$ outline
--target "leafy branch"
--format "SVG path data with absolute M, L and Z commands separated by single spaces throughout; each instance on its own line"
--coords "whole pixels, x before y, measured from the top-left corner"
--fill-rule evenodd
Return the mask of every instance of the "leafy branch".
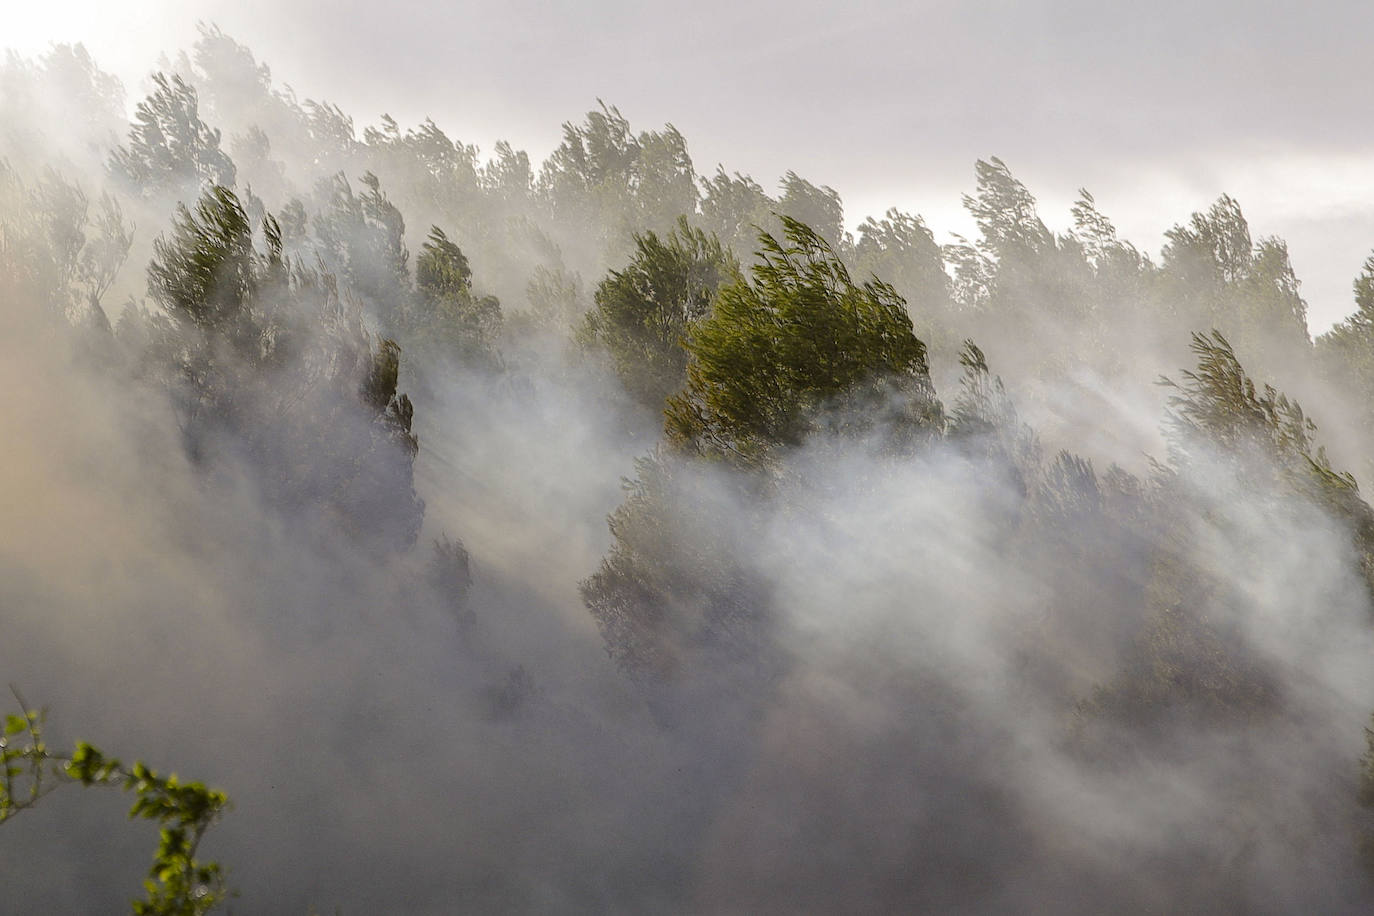
M 227 795 L 197 782 L 182 782 L 175 773 L 162 775 L 139 760 L 128 766 L 84 741 L 78 741 L 70 755 L 54 753 L 43 740 L 45 711 L 31 707 L 13 685 L 11 689 L 22 712 L 6 715 L 0 742 L 0 825 L 36 804 L 41 798 L 65 784 L 113 787 L 136 794 L 129 818 L 152 820 L 163 826 L 145 887 L 148 899 L 132 901 L 132 911 L 139 916 L 197 916 L 210 911 L 229 896 L 220 864 L 198 860 L 196 854 L 203 836 L 229 806 Z

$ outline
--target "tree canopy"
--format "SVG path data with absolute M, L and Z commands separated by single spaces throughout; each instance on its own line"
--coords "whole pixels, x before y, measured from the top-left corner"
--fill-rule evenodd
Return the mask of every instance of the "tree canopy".
M 669 399 L 665 429 L 670 441 L 706 454 L 750 464 L 764 462 L 775 449 L 798 445 L 832 413 L 844 425 L 880 425 L 900 440 L 938 427 L 942 414 L 929 379 L 924 344 L 915 337 L 903 300 L 890 285 L 875 279 L 856 284 L 829 244 L 801 222 L 783 216 L 784 240 L 761 233 L 760 263 L 719 291 L 712 313 L 693 327 L 686 344 L 690 359 L 686 389 Z

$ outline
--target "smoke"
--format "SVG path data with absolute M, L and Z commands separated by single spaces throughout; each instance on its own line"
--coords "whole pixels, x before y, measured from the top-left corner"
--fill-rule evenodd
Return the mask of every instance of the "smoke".
M 544 231 L 523 198 L 490 212 L 462 209 L 493 188 L 474 170 L 469 197 L 423 200 L 434 175 L 377 173 L 399 212 L 445 222 L 474 263 L 474 293 L 500 289 L 508 320 L 499 359 L 402 358 L 399 390 L 414 397 L 415 489 L 426 507 L 416 546 L 386 552 L 279 496 L 262 455 L 299 455 L 301 433 L 350 444 L 375 428 L 361 411 L 332 425 L 290 411 L 254 426 L 257 443 L 197 461 L 164 380 L 131 356 L 130 330 L 97 344 L 42 311 L 9 258 L 0 342 L 0 508 L 0 673 L 48 709 L 52 746 L 83 740 L 227 790 L 235 805 L 201 850 L 228 866 L 237 912 L 957 912 L 1199 909 L 1365 911 L 1373 893 L 1359 865 L 1356 777 L 1373 687 L 1370 595 L 1348 517 L 1289 487 L 1273 455 L 1243 473 L 1234 454 L 1199 446 L 1172 464 L 1155 377 L 1187 365 L 1186 341 L 1168 335 L 1059 374 L 1041 360 L 1074 325 L 1062 314 L 998 328 L 996 315 L 972 318 L 1024 419 L 975 436 L 941 438 L 899 459 L 872 437 L 823 432 L 789 455 L 765 485 L 743 472 L 672 457 L 663 502 L 673 562 L 748 590 L 758 616 L 733 618 L 705 605 L 676 610 L 708 621 L 672 632 L 673 677 L 657 680 L 618 668 L 579 589 L 614 545 L 607 525 L 662 422 L 624 393 L 607 365 L 570 345 L 568 326 L 520 313 L 519 297 L 537 268 L 565 269 L 594 284 L 610 254 L 585 254 L 587 216 Z M 329 111 L 296 104 L 250 67 L 206 94 L 207 109 L 239 138 L 260 123 L 271 144 L 220 147 L 258 153 L 259 208 L 281 214 L 296 199 L 305 220 L 283 230 L 288 253 L 344 277 L 341 310 L 367 314 L 374 340 L 407 303 L 385 279 L 354 283 L 389 213 L 379 202 L 352 225 L 329 217 L 331 177 L 360 180 L 373 155 Z M 155 839 L 148 824 L 123 822 L 123 800 L 69 786 L 3 828 L 5 912 L 115 912 L 137 895 Z M 132 253 L 103 307 L 138 315 L 148 254 L 196 180 L 121 198 L 136 232 Z M 471 586 L 458 598 L 434 583 L 432 543 L 459 537 L 471 565 Z M 88 191 L 122 187 L 101 158 L 66 158 L 67 177 Z M 263 405 L 291 402 L 303 375 L 265 375 Z M 428 222 L 378 243 L 400 263 Z M 438 143 L 435 160 L 467 175 L 462 145 Z M 333 338 L 316 327 L 300 345 L 332 354 Z M 7 228 L 29 225 L 19 203 L 0 215 Z M 625 226 L 593 226 L 613 252 Z M 1294 386 L 1325 393 L 1323 380 L 1294 371 Z M 5 154 L 48 143 L 19 132 Z M 948 407 L 958 384 L 946 376 L 936 386 Z M 364 212 L 351 187 L 339 212 Z

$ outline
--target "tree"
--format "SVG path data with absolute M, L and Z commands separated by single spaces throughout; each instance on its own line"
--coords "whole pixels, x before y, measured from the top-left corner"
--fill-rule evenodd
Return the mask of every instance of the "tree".
M 408 547 L 417 535 L 424 508 L 413 489 L 413 462 L 419 445 L 412 431 L 413 404 L 398 388 L 400 348 L 392 339 L 375 340 L 364 328 L 360 310 L 341 301 L 333 277 L 285 261 L 279 225 L 269 215 L 262 223 L 265 250 L 257 250 L 250 220 L 235 193 L 218 185 L 205 193 L 193 210 L 180 206 L 170 235 L 158 238 L 148 270 L 150 294 L 166 315 L 152 318 L 150 359 L 172 389 L 189 455 L 213 469 L 224 456 L 235 455 L 254 463 L 257 482 L 275 505 L 326 513 L 356 539 L 384 550 Z
M 1263 460 L 1278 471 L 1290 484 L 1304 488 L 1312 484 L 1341 491 L 1355 491 L 1353 477 L 1333 471 L 1324 450 L 1313 442 L 1317 426 L 1307 418 L 1299 404 L 1269 385 L 1257 386 L 1244 369 L 1227 339 L 1217 330 L 1208 335 L 1194 333 L 1191 348 L 1198 359 L 1197 370 L 1182 372 L 1182 383 L 1161 378 L 1161 384 L 1177 392 L 1169 400 L 1170 418 L 1168 428 L 1171 459 L 1176 466 L 1187 462 L 1198 447 L 1218 449 L 1247 461 Z
M 1238 202 L 1224 194 L 1206 213 L 1194 213 L 1187 225 L 1176 226 L 1166 233 L 1161 278 L 1165 295 L 1182 313 L 1185 325 L 1217 328 L 1246 353 L 1248 359 L 1271 372 L 1287 364 L 1294 356 L 1305 356 L 1310 346 L 1306 322 L 1306 305 L 1299 293 L 1299 283 L 1292 269 L 1285 242 L 1276 238 L 1263 238 L 1255 242 Z
M 1163 250 L 1165 265 L 1191 281 L 1194 286 L 1202 288 L 1240 280 L 1248 273 L 1252 255 L 1252 240 L 1248 224 L 1238 203 L 1228 195 L 1222 195 L 1206 213 L 1195 212 L 1187 225 L 1177 225 L 1166 232 L 1167 243 Z
M 697 197 L 695 175 L 684 137 L 670 124 L 661 131 L 636 134 L 617 108 L 600 103 L 600 110 L 589 112 L 583 125 L 563 124 L 563 141 L 543 165 L 536 188 L 558 224 L 570 234 L 565 241 L 586 249 L 588 241 L 595 243 L 585 252 L 592 260 L 615 259 L 629 246 L 634 233 L 649 229 L 668 231 L 680 215 L 695 212 Z
M 125 179 L 143 195 L 166 191 L 177 193 L 203 185 L 233 186 L 235 179 L 235 165 L 220 147 L 220 131 L 209 127 L 199 118 L 197 91 L 177 74 L 169 78 L 161 72 L 152 76 L 156 88 L 136 109 L 134 124 L 130 128 L 128 144 L 115 150 L 109 159 L 110 173 Z
M 976 162 L 977 193 L 963 196 L 963 203 L 979 227 L 979 237 L 973 244 L 956 235 L 956 244 L 948 246 L 944 254 L 953 268 L 955 301 L 983 322 L 974 331 L 981 340 L 994 329 L 1009 328 L 1014 339 L 1026 339 L 1035 325 L 1083 304 L 1080 290 L 1065 283 L 1057 241 L 1038 216 L 1034 197 L 999 158 Z
M 125 224 L 122 210 L 113 196 L 103 193 L 94 219 L 90 214 L 90 200 L 82 190 L 52 171 L 33 186 L 26 185 L 15 171 L 0 162 L 0 255 L 0 288 L 11 301 L 41 304 L 49 316 L 65 318 L 74 325 L 108 333 L 111 327 L 101 302 L 127 258 L 132 241 L 132 227 Z
M 1353 407 L 1363 419 L 1365 428 L 1374 428 L 1374 254 L 1367 258 L 1353 284 L 1355 311 L 1316 340 L 1316 352 L 1320 367 L 1334 389 L 1347 395 Z
M 766 464 L 779 448 L 796 446 L 823 423 L 844 432 L 864 434 L 880 426 L 894 445 L 925 437 L 940 428 L 942 413 L 929 378 L 924 344 L 916 338 L 903 300 L 890 285 L 874 279 L 857 286 L 829 244 L 803 224 L 784 216 L 785 241 L 761 233 L 760 263 L 751 269 L 753 280 L 741 275 L 720 290 L 712 313 L 693 327 L 686 344 L 690 356 L 687 389 L 668 400 L 665 430 L 670 441 L 699 453 L 751 465 Z
M 54 44 L 39 60 L 29 62 L 12 52 L 0 65 L 0 122 L 5 125 L 0 137 L 0 159 L 22 172 L 33 174 L 46 167 L 71 168 L 78 174 L 95 174 L 106 163 L 109 150 L 128 126 L 124 88 L 117 78 L 99 69 L 83 45 Z
M 264 227 L 269 249 L 261 256 L 254 247 L 252 225 L 238 197 L 229 188 L 217 185 L 208 190 L 197 202 L 194 211 L 179 203 L 170 236 L 160 236 L 154 243 L 154 254 L 148 268 L 149 295 L 178 321 L 206 333 L 231 340 L 248 357 L 250 346 L 265 334 L 263 304 L 259 295 L 266 279 L 282 270 L 280 235 L 270 223 Z
M 381 190 L 380 181 L 373 172 L 365 172 L 361 179 L 365 192 L 356 195 L 347 178 L 341 172 L 318 184 L 316 190 L 320 208 L 315 219 L 316 241 L 327 266 L 341 277 L 371 308 L 386 331 L 396 333 L 403 321 L 401 312 L 409 295 L 409 251 L 404 243 L 405 221 L 400 211 Z
M 626 268 L 611 272 L 598 286 L 594 296 L 596 308 L 587 315 L 581 336 L 588 343 L 605 348 L 624 387 L 638 402 L 655 411 L 661 410 L 668 396 L 679 389 L 686 380 L 687 353 L 682 343 L 691 325 L 707 316 L 715 293 L 739 268 L 715 236 L 689 226 L 684 216 L 672 233 L 662 237 L 651 230 L 635 236 L 635 254 Z
M 736 172 L 732 177 L 719 167 L 716 174 L 712 179 L 699 178 L 701 192 L 700 209 L 701 218 L 707 230 L 715 234 L 737 259 L 747 260 L 757 247 L 758 229 L 768 224 L 778 206 L 757 182 L 748 176 Z
M 778 201 L 778 212 L 809 227 L 835 251 L 844 251 L 848 246 L 848 238 L 843 226 L 843 207 L 839 193 L 829 186 L 817 186 L 788 170 L 781 182 L 782 194 Z
M 607 520 L 614 542 L 597 572 L 581 583 L 580 590 L 615 664 L 644 687 L 671 682 L 691 674 L 704 658 L 711 658 L 713 677 L 723 676 L 728 658 L 745 659 L 747 668 L 757 666 L 768 622 L 769 592 L 767 582 L 741 562 L 758 521 L 740 509 L 749 505 L 747 478 L 702 476 L 706 469 L 669 450 L 660 449 L 636 461 L 636 477 L 624 482 L 625 501 Z
M 373 168 L 388 176 L 388 183 L 413 205 L 421 203 L 440 207 L 443 213 L 462 214 L 475 209 L 479 190 L 478 151 L 475 146 L 451 140 L 431 119 L 426 119 L 419 127 L 402 132 L 396 122 L 384 114 L 381 128 L 364 129 L 364 139 Z
M 551 268 L 540 265 L 535 268 L 525 288 L 526 299 L 529 305 L 528 320 L 535 325 L 565 333 L 587 320 L 587 308 L 580 276 L 562 267 Z
M 1099 717 L 1134 727 L 1150 727 L 1180 713 L 1209 724 L 1250 723 L 1273 715 L 1286 706 L 1281 677 L 1268 653 L 1256 652 L 1242 629 L 1226 625 L 1226 617 L 1246 608 L 1255 600 L 1212 568 L 1216 562 L 1196 545 L 1198 503 L 1207 528 L 1226 528 L 1229 505 L 1216 502 L 1216 473 L 1230 475 L 1232 485 L 1265 508 L 1268 515 L 1281 520 L 1286 509 L 1318 509 L 1347 532 L 1358 556 L 1367 587 L 1374 596 L 1374 511 L 1361 499 L 1353 476 L 1334 470 L 1315 440 L 1316 427 L 1297 403 L 1269 385 L 1257 385 L 1245 370 L 1227 339 L 1218 331 L 1193 335 L 1191 348 L 1197 359 L 1196 369 L 1183 372 L 1180 381 L 1160 379 L 1172 392 L 1165 431 L 1169 449 L 1168 464 L 1154 469 L 1152 522 L 1139 526 L 1149 534 L 1150 565 L 1144 599 L 1150 616 L 1127 650 L 1121 672 L 1079 705 L 1080 725 Z M 1253 532 L 1246 532 L 1239 551 L 1254 550 Z
M 534 186 L 534 177 L 528 154 L 524 151 L 515 151 L 506 140 L 496 142 L 493 158 L 479 170 L 478 180 L 483 190 L 488 194 L 494 196 L 506 206 L 520 212 L 527 208 Z
M 1053 244 L 1053 237 L 1036 213 L 1035 199 L 1023 184 L 1013 176 L 1004 162 L 995 156 L 988 161 L 979 160 L 976 164 L 977 190 L 974 196 L 964 195 L 963 202 L 979 226 L 985 250 L 995 258 L 1002 258 L 1018 248 L 1036 250 Z
M 467 259 L 457 246 L 435 225 L 416 260 L 417 305 L 406 325 L 407 336 L 431 350 L 438 348 L 448 354 L 473 363 L 494 364 L 498 361 L 496 346 L 503 322 L 499 301 L 493 296 L 475 296 L 472 291 L 471 271 Z
M 868 217 L 858 228 L 859 237 L 854 249 L 855 273 L 886 279 L 907 302 L 915 324 L 926 334 L 927 343 L 933 346 L 950 338 L 949 322 L 952 305 L 949 276 L 946 272 L 941 249 L 921 217 L 891 208 L 880 221 Z M 938 339 L 931 339 L 931 331 Z

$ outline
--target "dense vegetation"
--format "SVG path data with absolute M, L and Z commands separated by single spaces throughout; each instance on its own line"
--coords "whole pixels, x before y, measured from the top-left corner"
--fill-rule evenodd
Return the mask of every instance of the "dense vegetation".
M 0 824 L 64 782 L 121 787 L 138 795 L 133 814 L 165 824 L 139 913 L 206 912 L 237 888 L 253 910 L 760 912 L 1189 909 L 1360 911 L 1374 903 L 1374 600 L 1374 515 L 1358 484 L 1374 473 L 1374 256 L 1354 283 L 1354 314 L 1314 340 L 1283 240 L 1256 236 L 1229 196 L 1176 224 L 1156 258 L 1121 238 L 1086 190 L 1056 233 L 1003 161 L 979 161 L 966 203 L 979 234 L 942 245 L 921 217 L 894 209 L 847 232 L 840 194 L 787 172 L 775 196 L 746 174 L 699 175 L 676 128 L 639 132 L 605 103 L 571 124 L 541 167 L 503 142 L 486 158 L 430 121 L 406 130 L 389 117 L 361 132 L 338 106 L 295 98 L 241 44 L 208 27 L 124 122 L 120 88 L 78 47 L 4 65 L 0 84 L 0 304 L 11 331 L 2 351 L 11 534 L 0 540 L 4 673 L 108 745 L 191 766 L 225 793 L 107 757 L 85 741 L 49 750 L 40 712 L 21 702 L 4 730 Z M 47 911 L 100 909 L 133 894 L 120 857 L 89 859 L 111 825 L 54 797 L 49 835 L 40 810 L 6 826 L 0 875 Z M 70 127 L 33 117 L 56 102 L 71 109 Z M 95 878 L 47 880 L 85 857 Z

